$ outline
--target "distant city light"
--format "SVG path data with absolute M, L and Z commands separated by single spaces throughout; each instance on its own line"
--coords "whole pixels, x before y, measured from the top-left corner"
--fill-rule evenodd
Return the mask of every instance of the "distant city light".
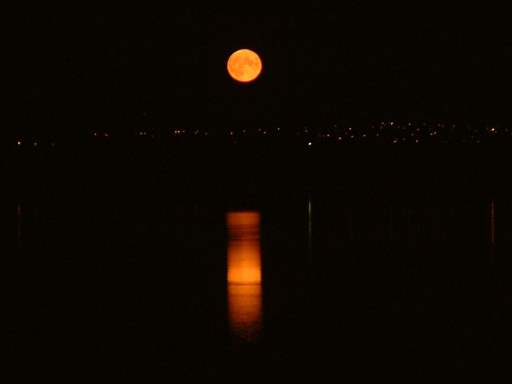
M 180 128 L 172 128 L 167 131 L 167 135 L 161 136 L 151 127 L 135 129 L 132 134 L 135 137 L 163 140 L 174 137 L 177 142 L 185 138 L 192 140 L 196 137 L 228 138 L 231 144 L 245 142 L 258 138 L 267 141 L 282 139 L 283 134 L 288 133 L 291 140 L 294 136 L 308 148 L 326 143 L 334 143 L 341 146 L 351 143 L 364 143 L 373 142 L 381 144 L 387 144 L 408 143 L 417 144 L 421 142 L 430 143 L 482 143 L 499 139 L 512 142 L 512 131 L 509 127 L 491 124 L 454 124 L 450 122 L 440 122 L 410 121 L 400 122 L 395 120 L 376 122 L 368 124 L 340 123 L 329 122 L 320 126 L 308 126 L 303 124 L 285 129 L 280 126 L 274 125 L 255 127 L 244 127 L 236 130 L 232 127 L 222 130 L 212 129 L 208 127 Z M 42 137 L 18 136 L 15 140 L 15 146 L 20 149 L 24 147 L 37 148 L 53 148 L 55 144 L 52 138 L 41 141 Z M 102 129 L 90 130 L 88 134 L 98 139 L 102 138 L 106 141 L 112 135 Z M 112 139 L 117 138 L 116 134 Z

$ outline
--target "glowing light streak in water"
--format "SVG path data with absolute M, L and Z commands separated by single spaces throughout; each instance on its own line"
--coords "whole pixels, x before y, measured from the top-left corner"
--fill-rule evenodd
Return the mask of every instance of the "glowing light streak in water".
M 227 269 L 229 322 L 232 333 L 237 337 L 246 341 L 255 341 L 261 333 L 262 321 L 262 275 L 260 241 L 260 216 L 258 212 L 249 212 L 229 212 L 226 218 L 229 238 L 228 245 Z
M 21 248 L 22 244 L 22 212 L 21 203 L 18 203 L 17 206 L 16 210 L 17 224 L 17 247 L 20 248 Z

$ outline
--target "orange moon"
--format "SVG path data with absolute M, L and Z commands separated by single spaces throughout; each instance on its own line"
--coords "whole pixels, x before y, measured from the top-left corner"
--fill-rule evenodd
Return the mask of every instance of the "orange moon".
M 257 53 L 248 49 L 242 49 L 233 53 L 229 58 L 227 65 L 228 72 L 233 79 L 239 82 L 248 83 L 256 80 L 261 73 L 262 69 L 262 62 Z

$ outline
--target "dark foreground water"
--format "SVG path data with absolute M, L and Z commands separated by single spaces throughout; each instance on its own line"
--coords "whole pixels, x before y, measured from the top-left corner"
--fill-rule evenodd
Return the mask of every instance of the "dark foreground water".
M 119 165 L 102 159 L 75 162 L 69 172 L 59 158 L 44 160 L 47 168 L 31 168 L 29 180 L 17 178 L 18 188 L 10 195 L 5 217 L 12 251 L 5 253 L 6 302 L 8 363 L 19 376 L 81 378 L 134 378 L 151 381 L 156 378 L 207 377 L 240 380 L 347 378 L 419 377 L 449 373 L 478 373 L 487 376 L 506 372 L 510 361 L 512 306 L 512 202 L 503 188 L 480 176 L 440 173 L 433 183 L 411 177 L 407 169 L 360 175 L 356 170 L 330 164 L 327 170 L 301 159 L 328 175 L 307 177 L 308 173 L 266 169 L 230 168 L 226 164 L 204 165 L 209 171 L 197 172 L 200 166 L 182 162 L 184 158 Z

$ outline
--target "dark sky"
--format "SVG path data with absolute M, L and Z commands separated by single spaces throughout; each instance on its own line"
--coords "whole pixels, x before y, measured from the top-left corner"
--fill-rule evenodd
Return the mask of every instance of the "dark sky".
M 43 129 L 47 132 L 77 132 L 97 125 L 121 129 L 148 124 L 161 126 L 211 124 L 216 126 L 269 123 L 320 123 L 336 119 L 397 118 L 510 120 L 507 111 L 512 83 L 512 32 L 506 21 L 506 14 L 497 9 L 440 8 L 428 9 L 415 5 L 368 7 L 347 2 L 337 8 L 307 7 L 288 9 L 267 8 L 231 10 L 208 8 L 161 9 L 146 7 L 136 9 L 34 10 L 20 14 L 15 35 L 15 61 L 20 104 L 20 126 L 24 129 Z M 266 68 L 257 83 L 242 86 L 234 83 L 226 73 L 225 64 L 230 52 L 242 47 L 252 48 L 261 54 Z

